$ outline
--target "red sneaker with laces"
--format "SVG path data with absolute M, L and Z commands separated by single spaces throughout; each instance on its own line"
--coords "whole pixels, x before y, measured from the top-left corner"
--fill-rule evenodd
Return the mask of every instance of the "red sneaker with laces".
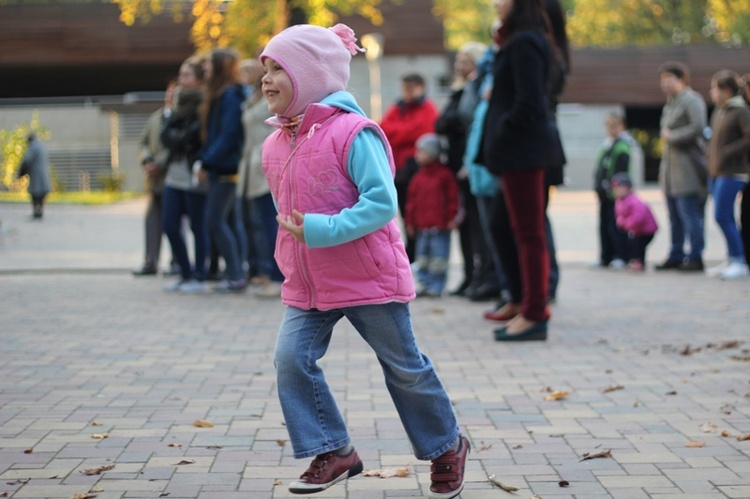
M 295 494 L 310 494 L 322 491 L 341 481 L 359 474 L 363 471 L 363 464 L 354 449 L 351 453 L 345 456 L 338 456 L 333 452 L 322 454 L 314 458 L 311 464 L 305 472 L 301 475 L 299 479 L 290 484 L 289 491 Z
M 432 499 L 450 499 L 459 495 L 464 488 L 465 472 L 465 465 L 470 449 L 470 443 L 466 437 L 461 436 L 459 440 L 459 447 L 456 451 L 451 450 L 432 460 L 431 471 L 431 484 L 428 497 Z

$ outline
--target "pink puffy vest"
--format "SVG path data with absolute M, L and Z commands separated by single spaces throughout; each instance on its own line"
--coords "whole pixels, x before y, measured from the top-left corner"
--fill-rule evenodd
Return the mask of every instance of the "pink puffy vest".
M 297 242 L 287 230 L 279 229 L 274 255 L 285 278 L 281 294 L 283 303 L 297 308 L 327 310 L 351 306 L 384 303 L 392 301 L 407 302 L 415 297 L 412 275 L 397 221 L 393 219 L 377 231 L 347 243 L 323 248 L 312 248 Z M 280 213 L 286 216 L 296 209 L 302 213 L 335 214 L 356 204 L 359 198 L 357 187 L 348 175 L 347 164 L 351 145 L 357 134 L 366 127 L 372 128 L 388 143 L 380 127 L 374 122 L 358 114 L 345 112 L 338 108 L 322 105 L 310 105 L 307 110 L 294 139 L 281 129 L 267 138 L 263 147 L 263 167 L 272 193 Z M 391 172 L 395 170 L 389 145 L 387 149 Z

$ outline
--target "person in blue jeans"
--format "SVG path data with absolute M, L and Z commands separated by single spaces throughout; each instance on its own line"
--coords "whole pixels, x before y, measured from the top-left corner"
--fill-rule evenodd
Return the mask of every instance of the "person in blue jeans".
M 204 76 L 202 59 L 193 57 L 185 61 L 180 68 L 174 106 L 170 109 L 161 133 L 161 141 L 169 152 L 168 164 L 162 197 L 162 228 L 168 238 L 174 259 L 180 267 L 180 279 L 165 286 L 165 290 L 186 293 L 196 293 L 205 291 L 206 263 L 209 242 L 205 224 L 206 186 L 195 182 L 192 172 L 192 166 L 196 159 L 201 145 L 200 136 L 201 124 L 198 109 L 202 101 Z M 185 240 L 182 231 L 182 223 L 184 215 L 188 217 L 194 241 L 194 250 L 195 262 L 191 264 Z
M 288 486 L 293 494 L 317 493 L 362 472 L 363 464 L 351 442 L 346 422 L 337 405 L 319 362 L 329 346 L 336 323 L 345 317 L 374 351 L 382 367 L 386 385 L 417 459 L 432 461 L 429 498 L 450 499 L 459 495 L 464 486 L 465 466 L 471 445 L 461 433 L 450 401 L 429 358 L 420 351 L 412 328 L 409 303 L 415 296 L 411 269 L 399 228 L 394 161 L 383 130 L 365 115 L 352 95 L 345 91 L 349 80 L 351 56 L 359 50 L 353 30 L 341 23 L 329 29 L 311 25 L 298 25 L 285 29 L 268 43 L 260 57 L 266 71 L 261 84 L 270 111 L 276 115 L 268 121 L 278 129 L 264 141 L 262 163 L 278 212 L 279 227 L 275 256 L 284 277 L 280 298 L 287 307 L 277 340 L 274 360 L 279 398 L 295 458 L 313 458 L 307 470 Z
M 712 135 L 707 150 L 711 192 L 714 199 L 715 219 L 723 234 L 727 244 L 728 258 L 726 264 L 710 270 L 706 273 L 725 279 L 746 278 L 749 274 L 742 237 L 734 216 L 735 204 L 738 197 L 744 190 L 750 176 L 750 111 L 740 92 L 740 76 L 729 70 L 723 70 L 713 75 L 710 92 L 711 97 L 716 106 L 711 118 Z
M 459 208 L 459 186 L 452 171 L 440 161 L 442 148 L 440 137 L 432 133 L 420 136 L 416 143 L 415 160 L 419 168 L 409 183 L 406 206 L 405 221 L 407 233 L 416 239 L 415 261 L 420 288 L 417 296 L 440 297 L 445 287 L 450 250 L 451 231 L 458 227 L 457 219 Z
M 214 49 L 206 60 L 204 68 L 206 73 L 206 96 L 202 110 L 202 136 L 204 145 L 201 154 L 201 168 L 199 175 L 201 180 L 208 180 L 208 190 L 206 204 L 206 222 L 209 234 L 226 264 L 225 278 L 213 289 L 217 292 L 240 292 L 245 290 L 246 284 L 241 253 L 241 238 L 234 232 L 244 230 L 236 220 L 236 195 L 239 165 L 243 147 L 244 135 L 241 117 L 245 91 L 239 83 L 239 57 L 237 52 L 231 49 Z
M 655 266 L 656 270 L 704 271 L 702 255 L 705 247 L 704 224 L 704 208 L 707 195 L 707 173 L 704 146 L 704 130 L 706 126 L 706 104 L 701 96 L 689 87 L 690 75 L 688 67 L 676 60 L 663 63 L 659 70 L 660 86 L 667 99 L 662 111 L 660 123 L 663 152 L 660 168 L 660 182 L 665 194 L 670 223 L 671 243 L 669 255 L 663 263 Z M 690 252 L 685 253 L 685 244 L 689 241 Z

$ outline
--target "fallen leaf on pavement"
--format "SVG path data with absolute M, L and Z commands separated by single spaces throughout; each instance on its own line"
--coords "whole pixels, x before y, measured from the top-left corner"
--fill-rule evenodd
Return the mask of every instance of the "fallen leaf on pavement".
M 10 482 L 6 482 L 7 485 L 22 485 L 27 483 L 31 480 L 29 479 L 20 479 Z
M 181 448 L 183 445 L 179 443 L 171 443 L 167 446 L 170 447 Z
M 393 477 L 406 477 L 410 475 L 411 471 L 408 466 L 404 467 L 401 467 L 385 469 L 367 470 L 363 472 L 363 476 L 368 477 L 390 478 Z
M 194 427 L 205 428 L 210 428 L 214 427 L 214 424 L 209 421 L 201 419 L 200 420 L 196 420 L 193 424 Z
M 283 485 L 283 481 L 281 480 L 276 480 L 273 485 L 276 486 L 278 486 Z
M 94 499 L 98 496 L 96 494 L 82 493 L 78 493 L 73 495 L 70 499 Z
M 177 466 L 182 465 L 187 465 L 194 464 L 197 462 L 194 460 L 181 460 L 180 462 L 176 463 Z
M 276 441 L 279 446 L 281 447 L 285 446 L 286 442 L 284 439 L 277 439 Z
M 562 480 L 557 484 L 561 487 L 567 487 L 571 484 L 569 482 L 565 480 Z
M 6 491 L 1 494 L 0 493 L 0 497 L 9 497 L 9 492 Z
M 109 465 L 104 465 L 94 468 L 90 468 L 79 471 L 82 473 L 89 476 L 96 475 L 100 475 L 102 472 L 112 470 L 116 466 L 113 464 Z
M 33 453 L 33 448 L 29 448 L 25 450 L 24 451 L 25 454 L 29 454 Z
M 728 430 L 724 430 L 721 432 L 721 436 L 724 437 L 729 437 L 730 435 L 730 434 Z
M 701 351 L 703 347 L 692 347 L 689 345 L 687 345 L 679 352 L 681 355 L 688 356 Z
M 545 400 L 549 401 L 553 401 L 560 400 L 567 398 L 569 396 L 569 392 L 560 390 L 552 391 L 549 395 L 545 396 Z
M 513 446 L 512 449 L 521 449 L 523 446 L 521 444 L 517 444 Z
M 487 451 L 487 450 L 491 449 L 493 444 L 486 445 L 483 441 L 482 444 L 477 450 L 477 452 Z
M 736 439 L 739 441 L 746 441 L 750 440 L 750 434 L 747 434 L 736 437 Z
M 109 437 L 109 434 L 107 433 L 103 433 L 101 434 L 93 434 L 92 433 L 91 438 L 96 439 L 105 439 Z
M 715 424 L 711 422 L 703 424 L 700 428 L 703 433 L 711 433 L 716 432 L 718 428 L 716 424 Z
M 685 447 L 692 448 L 701 448 L 706 446 L 705 442 L 695 441 L 689 441 L 685 443 Z
M 515 492 L 521 489 L 520 488 L 512 485 L 505 484 L 499 481 L 494 474 L 488 477 L 489 481 L 503 490 L 507 492 Z
M 102 423 L 100 423 L 96 421 L 93 421 L 89 424 L 92 426 L 102 426 Z
M 746 362 L 750 361 L 750 355 L 734 355 L 729 357 L 730 359 L 740 361 Z
M 579 462 L 586 460 L 588 460 L 598 458 L 610 458 L 612 457 L 611 452 L 611 450 L 606 450 L 604 451 L 603 451 L 592 454 L 589 453 L 583 454 Z
M 602 393 L 607 393 L 624 389 L 624 385 L 610 385 L 602 390 Z

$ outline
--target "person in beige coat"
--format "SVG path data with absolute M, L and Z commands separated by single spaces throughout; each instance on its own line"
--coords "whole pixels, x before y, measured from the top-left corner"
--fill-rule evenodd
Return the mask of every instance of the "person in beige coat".
M 667 99 L 662 111 L 660 123 L 663 152 L 660 168 L 660 182 L 666 198 L 671 231 L 671 248 L 666 260 L 654 268 L 660 270 L 703 271 L 704 267 L 702 256 L 705 244 L 704 227 L 704 208 L 707 195 L 707 175 L 704 149 L 705 145 L 704 133 L 706 126 L 706 104 L 702 97 L 689 86 L 690 74 L 688 67 L 679 62 L 666 62 L 659 68 L 660 86 Z M 689 251 L 685 250 L 685 242 L 689 243 Z

